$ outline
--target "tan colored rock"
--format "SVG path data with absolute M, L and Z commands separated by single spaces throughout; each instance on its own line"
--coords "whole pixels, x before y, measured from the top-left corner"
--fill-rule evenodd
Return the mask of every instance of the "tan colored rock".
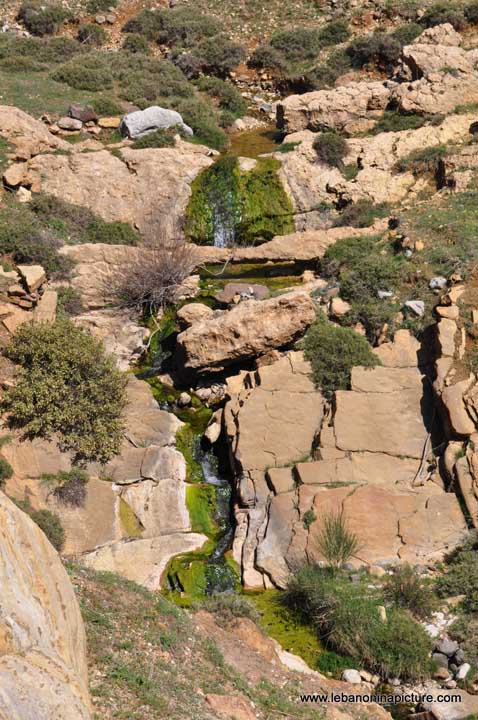
M 383 366 L 391 368 L 399 367 L 400 368 L 415 367 L 422 364 L 421 351 L 421 347 L 419 341 L 407 330 L 403 330 L 396 331 L 393 342 L 384 343 L 377 348 L 373 350 Z
M 456 321 L 459 316 L 459 310 L 458 306 L 454 305 L 450 305 L 448 306 L 440 306 L 436 307 L 436 311 L 438 315 L 442 318 L 446 318 L 447 319 Z
M 268 481 L 273 488 L 276 494 L 287 493 L 295 489 L 295 482 L 290 468 L 269 468 L 266 473 Z
M 161 586 L 161 577 L 170 559 L 177 554 L 199 550 L 207 540 L 206 536 L 195 533 L 176 533 L 153 538 L 119 542 L 103 546 L 83 556 L 82 560 L 87 566 L 98 570 L 115 572 L 151 590 L 158 590 Z
M 470 387 L 473 379 L 469 378 L 444 388 L 441 395 L 442 402 L 447 412 L 451 430 L 458 435 L 464 436 L 471 435 L 476 429 L 475 424 L 466 410 L 464 399 L 464 395 Z
M 30 293 L 38 289 L 46 280 L 46 274 L 44 268 L 40 265 L 18 265 L 17 269 L 20 274 Z
M 462 36 L 454 28 L 450 23 L 445 23 L 428 28 L 420 35 L 415 39 L 414 44 L 427 44 L 437 46 L 459 47 L 462 42 Z
M 379 82 L 360 82 L 338 87 L 331 90 L 323 90 L 297 95 L 291 95 L 281 102 L 277 108 L 278 127 L 285 128 L 288 133 L 306 129 L 310 129 L 314 131 L 335 129 L 342 130 L 346 129 L 348 124 L 363 118 L 368 119 L 380 116 L 388 105 L 391 91 Z
M 334 317 L 342 317 L 346 314 L 351 310 L 351 305 L 347 302 L 338 297 L 331 299 L 330 306 L 330 314 Z
M 351 390 L 364 393 L 385 393 L 398 392 L 402 390 L 412 390 L 419 396 L 422 394 L 424 381 L 423 376 L 418 368 L 393 368 L 377 366 L 373 368 L 359 367 L 352 368 L 351 377 Z
M 403 112 L 428 113 L 442 114 L 451 113 L 457 105 L 462 104 L 465 97 L 468 103 L 478 103 L 478 76 L 474 73 L 462 73 L 434 72 L 425 77 L 410 83 L 405 83 L 395 86 L 392 92 L 392 98 Z
M 436 45 L 428 44 L 420 44 L 416 41 L 412 44 L 404 47 L 402 57 L 404 62 L 410 69 L 414 80 L 430 74 L 442 71 L 446 68 L 465 73 L 471 73 L 473 69 L 473 65 L 466 51 L 459 47 L 450 45 L 437 47 Z
M 149 538 L 189 532 L 191 528 L 189 514 L 186 504 L 186 484 L 182 481 L 170 478 L 155 482 L 148 480 L 129 486 L 123 491 L 121 497 L 131 508 L 144 529 L 141 537 Z
M 1 318 L 3 324 L 9 333 L 13 334 L 21 325 L 27 322 L 31 321 L 32 317 L 30 313 L 18 307 L 10 305 L 11 311 L 6 315 Z
M 98 119 L 97 123 L 101 128 L 108 129 L 116 129 L 120 126 L 121 122 L 121 117 L 112 116 L 110 117 L 102 117 Z
M 211 317 L 213 313 L 212 309 L 203 303 L 189 303 L 178 309 L 177 316 L 179 322 L 186 327 Z
M 58 297 L 57 291 L 52 290 L 46 290 L 40 299 L 33 313 L 33 319 L 37 322 L 54 322 L 56 318 L 56 312 Z
M 54 136 L 43 123 L 35 119 L 26 113 L 19 109 L 11 106 L 0 106 L 0 136 L 4 138 L 15 146 L 18 155 L 25 160 L 40 153 L 49 152 L 59 149 L 71 149 L 70 144 L 63 140 Z
M 173 237 L 178 219 L 182 217 L 190 196 L 190 184 L 198 174 L 212 163 L 206 147 L 189 143 L 181 143 L 175 148 L 134 150 L 128 147 L 121 150 L 121 160 L 107 150 L 66 155 L 40 155 L 29 162 L 29 173 L 40 181 L 42 191 L 74 204 L 87 207 L 108 221 L 123 221 L 146 231 L 151 223 L 161 217 L 161 234 L 163 238 Z
M 268 300 L 242 303 L 220 316 L 198 322 L 177 336 L 177 358 L 183 368 L 190 371 L 223 366 L 290 344 L 293 340 L 303 335 L 315 319 L 316 314 L 314 301 L 305 292 L 293 292 Z
M 69 578 L 57 554 L 40 529 L 2 493 L 0 493 L 0 579 L 2 590 L 0 601 L 0 631 L 1 645 L 0 668 L 0 718 L 6 720 L 90 720 L 90 709 L 86 656 L 86 639 L 79 607 Z
M 449 357 L 454 358 L 456 354 L 456 345 L 457 325 L 455 321 L 447 318 L 442 318 L 437 324 L 436 328 L 439 353 L 441 357 Z
M 10 165 L 4 173 L 3 176 L 4 183 L 8 186 L 12 188 L 18 187 L 24 183 L 28 172 L 27 167 L 27 163 L 17 163 Z
M 115 357 L 118 368 L 125 371 L 140 358 L 144 351 L 146 340 L 149 335 L 149 330 L 143 326 L 138 324 L 137 318 L 129 311 L 116 308 L 103 308 L 99 310 L 92 310 L 88 312 L 74 317 L 74 323 L 86 328 L 96 337 L 102 341 L 107 352 Z M 95 295 L 94 280 L 91 285 L 87 287 L 87 291 L 91 291 L 91 295 L 87 294 L 87 298 L 94 303 L 99 298 Z M 78 288 L 74 277 L 73 286 Z

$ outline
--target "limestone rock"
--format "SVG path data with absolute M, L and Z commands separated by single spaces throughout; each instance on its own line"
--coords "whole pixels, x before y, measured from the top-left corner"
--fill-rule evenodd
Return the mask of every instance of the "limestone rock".
M 120 129 L 123 134 L 133 139 L 142 137 L 156 130 L 179 126 L 184 133 L 190 136 L 194 135 L 192 129 L 184 123 L 182 116 L 176 111 L 155 106 L 152 106 L 143 110 L 138 110 L 124 116 L 120 125 Z
M 315 319 L 315 308 L 313 300 L 304 292 L 294 292 L 260 302 L 252 301 L 240 304 L 229 311 L 216 317 L 196 323 L 177 337 L 177 358 L 181 367 L 187 370 L 198 370 L 224 366 L 266 352 L 270 349 L 284 347 L 303 334 Z
M 73 131 L 77 132 L 81 130 L 83 126 L 83 122 L 79 119 L 72 117 L 63 117 L 58 120 L 57 124 L 60 129 L 69 131 Z
M 395 86 L 392 91 L 392 100 L 396 102 L 401 111 L 408 113 L 439 113 L 444 114 L 452 112 L 456 106 L 463 102 L 465 96 L 469 104 L 478 102 L 478 76 L 474 73 L 452 73 L 443 71 L 441 72 L 431 72 L 428 76 L 409 83 L 405 83 Z
M 17 269 L 21 276 L 30 293 L 38 289 L 46 280 L 46 274 L 44 268 L 39 265 L 18 265 Z
M 177 313 L 177 320 L 183 325 L 187 327 L 203 320 L 206 320 L 213 315 L 212 309 L 208 306 L 202 303 L 188 303 L 179 309 Z
M 442 402 L 447 412 L 452 431 L 458 435 L 463 436 L 471 435 L 476 429 L 475 424 L 466 410 L 464 399 L 464 394 L 469 388 L 472 382 L 471 378 L 469 378 L 444 388 L 441 395 Z
M 0 492 L 0 578 L 2 590 L 0 602 L 0 635 L 2 639 L 2 650 L 0 660 L 0 717 L 5 720 L 90 720 L 90 709 L 86 657 L 86 639 L 79 607 L 68 576 L 57 554 L 40 529 L 4 495 Z
M 267 287 L 263 285 L 240 283 L 227 283 L 222 291 L 216 294 L 215 298 L 218 302 L 226 304 L 232 303 L 237 296 L 240 299 L 248 299 L 263 300 L 269 296 L 269 291 Z
M 70 144 L 63 140 L 54 136 L 43 123 L 35 119 L 26 113 L 19 109 L 11 106 L 0 106 L 0 136 L 4 138 L 15 146 L 18 156 L 25 160 L 40 153 L 50 152 L 59 149 L 71 149 Z
M 56 317 L 56 312 L 58 297 L 57 291 L 52 290 L 46 290 L 41 297 L 34 311 L 33 317 L 36 322 L 54 322 Z
M 196 533 L 174 533 L 169 535 L 151 538 L 119 542 L 101 547 L 83 556 L 82 560 L 88 566 L 98 570 L 115 572 L 151 590 L 158 590 L 161 586 L 161 577 L 170 559 L 177 554 L 199 550 L 207 540 L 206 536 Z
M 346 130 L 349 123 L 380 116 L 387 106 L 390 98 L 390 90 L 381 82 L 360 82 L 338 87 L 331 90 L 323 90 L 297 95 L 291 95 L 281 102 L 277 108 L 278 126 L 285 129 L 288 133 L 306 129 L 315 131 L 336 129 L 341 130 Z

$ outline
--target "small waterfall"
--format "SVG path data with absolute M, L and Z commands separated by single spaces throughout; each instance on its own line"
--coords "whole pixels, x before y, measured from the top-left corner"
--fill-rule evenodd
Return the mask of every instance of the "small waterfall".
M 222 248 L 232 246 L 235 240 L 236 228 L 238 217 L 237 199 L 232 186 L 229 188 L 221 186 L 219 192 L 211 192 L 209 197 L 211 210 L 213 217 L 213 246 Z M 227 176 L 223 179 L 227 182 Z

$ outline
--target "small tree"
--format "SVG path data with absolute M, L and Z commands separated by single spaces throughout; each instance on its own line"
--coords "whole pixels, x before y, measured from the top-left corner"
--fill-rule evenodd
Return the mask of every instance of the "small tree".
M 319 161 L 332 167 L 342 168 L 343 164 L 343 160 L 348 153 L 348 146 L 346 140 L 336 132 L 322 132 L 314 141 L 313 146 L 316 152 Z
M 67 319 L 61 319 L 53 323 L 25 324 L 15 333 L 4 354 L 21 368 L 16 384 L 4 393 L 0 407 L 7 412 L 9 425 L 15 428 L 22 428 L 26 439 L 57 437 L 61 449 L 72 452 L 76 463 L 95 461 L 104 463 L 120 451 L 122 436 L 122 412 L 126 403 L 125 378 L 116 368 L 113 359 L 106 355 L 103 345 L 84 330 L 74 325 Z
M 353 532 L 348 529 L 343 510 L 340 511 L 327 513 L 322 516 L 322 525 L 317 538 L 318 545 L 321 552 L 330 567 L 334 572 L 341 568 L 347 561 L 357 553 L 359 546 L 357 537 Z

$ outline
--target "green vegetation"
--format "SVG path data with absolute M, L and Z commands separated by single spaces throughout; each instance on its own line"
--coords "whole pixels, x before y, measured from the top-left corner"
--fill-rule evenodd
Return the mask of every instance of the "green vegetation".
M 396 607 L 406 608 L 412 615 L 418 619 L 425 619 L 429 617 L 433 611 L 437 609 L 437 601 L 430 582 L 424 581 L 421 577 L 416 568 L 407 564 L 398 566 L 394 569 L 393 574 L 388 575 L 384 583 L 383 591 L 385 599 Z
M 9 462 L 4 458 L 0 456 L 0 487 L 5 483 L 5 481 L 11 478 L 13 474 L 13 469 Z
M 77 36 L 78 41 L 83 44 L 92 47 L 101 47 L 107 41 L 107 35 L 105 31 L 101 26 L 94 24 L 84 24 L 86 25 L 81 25 L 78 31 Z
M 332 167 L 343 168 L 343 158 L 348 154 L 348 146 L 346 140 L 339 134 L 335 132 L 323 132 L 318 135 L 313 142 L 313 146 L 319 161 Z
M 466 23 L 464 12 L 458 3 L 450 2 L 447 0 L 439 0 L 426 10 L 420 20 L 421 23 L 427 27 L 433 27 L 440 24 L 449 23 L 457 30 L 462 30 Z
M 405 115 L 394 111 L 386 111 L 377 122 L 371 133 L 374 135 L 384 132 L 399 132 L 407 130 L 414 130 L 423 126 L 427 121 L 427 116 L 414 114 Z
M 377 357 L 373 354 L 367 340 L 352 330 L 336 326 L 319 316 L 315 323 L 310 327 L 303 342 L 305 354 L 312 366 L 314 383 L 329 397 L 338 389 L 348 389 L 350 385 L 350 375 L 352 367 L 359 365 L 369 367 L 379 364 Z
M 59 552 L 62 550 L 65 540 L 65 532 L 60 519 L 57 514 L 46 509 L 34 510 L 29 501 L 30 500 L 20 500 L 14 497 L 9 498 L 39 526 L 55 549 Z
M 348 46 L 346 51 L 353 68 L 361 68 L 369 65 L 373 65 L 387 69 L 397 64 L 400 58 L 401 52 L 403 46 L 398 37 L 379 32 L 355 38 Z
M 439 577 L 437 583 L 437 592 L 442 597 L 463 595 L 464 597 L 460 604 L 463 610 L 467 613 L 478 613 L 478 543 L 473 539 L 471 542 L 452 556 L 444 574 Z
M 394 607 L 388 608 L 386 623 L 381 619 L 379 607 L 384 603 L 379 591 L 370 586 L 369 579 L 362 577 L 360 581 L 352 582 L 344 572 L 334 572 L 314 566 L 306 566 L 291 578 L 281 598 L 285 605 L 309 622 L 329 649 L 339 654 L 353 659 L 358 665 L 379 673 L 383 678 L 398 677 L 411 681 L 426 677 L 430 670 L 430 658 L 431 642 L 422 626 L 405 611 Z
M 410 171 L 415 173 L 432 172 L 436 172 L 438 161 L 444 158 L 449 150 L 446 145 L 438 145 L 415 151 L 406 157 L 400 159 L 397 164 L 397 169 L 401 172 Z
M 215 227 L 218 222 L 227 228 L 238 244 L 256 244 L 270 240 L 273 236 L 285 234 L 293 231 L 293 208 L 277 174 L 279 163 L 275 159 L 269 158 L 260 159 L 256 167 L 248 172 L 241 172 L 236 159 L 232 157 L 224 157 L 198 176 L 192 185 L 192 194 L 186 213 L 186 235 L 197 244 L 213 244 Z
M 174 138 L 175 133 L 173 129 L 159 129 L 135 140 L 132 147 L 135 149 L 156 148 L 160 148 L 173 147 L 175 143 Z
M 122 412 L 126 402 L 125 391 L 125 380 L 115 366 L 112 358 L 106 356 L 103 346 L 88 333 L 64 318 L 50 324 L 23 325 L 13 336 L 4 353 L 11 361 L 17 363 L 21 368 L 16 384 L 5 392 L 2 398 L 2 410 L 8 412 L 10 426 L 23 429 L 24 437 L 31 439 L 36 437 L 49 438 L 56 434 L 63 449 L 72 451 L 76 462 L 98 461 L 104 463 L 119 452 L 122 438 Z
M 229 123 L 220 122 L 224 127 L 228 124 L 232 124 L 232 121 L 245 115 L 247 108 L 247 103 L 237 89 L 230 83 L 217 78 L 209 77 L 203 77 L 196 83 L 200 91 L 205 93 L 216 101 L 222 113 L 221 117 L 224 118 L 226 113 L 230 119 Z
M 76 289 L 71 286 L 60 286 L 57 291 L 58 300 L 57 303 L 57 317 L 71 317 L 82 314 L 85 308 L 83 306 L 81 293 Z
M 51 3 L 42 3 L 41 0 L 26 0 L 20 7 L 17 18 L 23 22 L 26 28 L 31 34 L 39 36 L 47 35 L 51 35 L 58 31 L 62 23 L 66 20 L 71 18 L 71 13 L 59 4 Z
M 204 609 L 212 613 L 222 622 L 228 623 L 235 618 L 247 618 L 255 622 L 259 622 L 260 616 L 253 603 L 244 595 L 236 593 L 213 593 L 212 595 L 197 603 L 195 607 L 199 609 Z
M 361 228 L 370 227 L 377 219 L 381 219 L 390 215 L 390 206 L 386 203 L 375 204 L 368 200 L 358 200 L 357 202 L 347 205 L 333 222 L 334 227 L 354 227 Z M 347 177 L 346 167 L 343 172 Z
M 56 474 L 43 474 L 41 477 L 41 482 L 49 487 L 56 498 L 65 505 L 72 507 L 82 507 L 85 503 L 89 478 L 86 472 L 77 466 L 68 471 L 60 471 Z
M 147 40 L 144 36 L 139 33 L 130 33 L 125 36 L 122 47 L 125 50 L 132 53 L 141 53 L 145 55 L 149 55 L 149 44 Z
M 320 551 L 326 561 L 328 566 L 334 573 L 345 565 L 350 559 L 354 557 L 359 549 L 359 545 L 358 540 L 355 534 L 349 530 L 343 510 L 335 513 L 326 513 L 321 518 L 319 531 L 317 537 L 317 543 Z
M 132 509 L 124 499 L 120 497 L 119 514 L 122 528 L 126 534 L 127 537 L 132 538 L 138 538 L 142 536 L 143 527 Z
M 89 0 L 86 4 L 86 11 L 91 14 L 95 14 L 109 11 L 109 9 L 117 6 L 119 0 Z

